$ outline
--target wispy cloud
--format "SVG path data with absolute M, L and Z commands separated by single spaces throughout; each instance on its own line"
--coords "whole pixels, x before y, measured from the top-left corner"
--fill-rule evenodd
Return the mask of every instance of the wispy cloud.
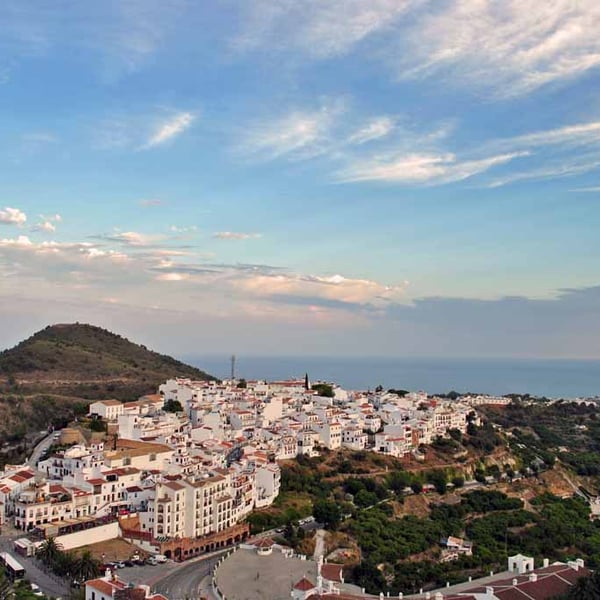
M 62 222 L 62 218 L 59 213 L 49 216 L 39 215 L 40 220 L 37 224 L 32 227 L 32 231 L 39 231 L 49 233 L 54 233 L 56 230 L 56 224 Z
M 243 21 L 245 27 L 233 45 L 242 50 L 261 48 L 296 51 L 315 59 L 328 59 L 356 51 L 368 40 L 367 49 L 371 57 L 379 57 L 400 78 L 442 77 L 453 84 L 461 83 L 503 97 L 527 94 L 545 85 L 574 78 L 600 66 L 600 7 L 596 0 L 550 0 L 532 5 L 521 0 L 455 0 L 451 2 L 436 2 L 432 0 L 377 0 L 367 3 L 360 0 L 343 0 L 333 3 L 310 0 L 303 2 L 266 0 L 250 3 L 249 14 Z
M 317 0 L 307 0 L 301 3 L 293 0 L 257 0 L 247 4 L 248 15 L 243 19 L 244 29 L 234 41 L 234 47 L 244 51 L 261 47 L 278 48 L 290 47 L 303 52 L 315 58 L 328 58 L 345 54 L 357 44 L 374 34 L 382 31 L 389 27 L 411 8 L 424 4 L 422 0 L 373 0 L 367 3 L 360 0 L 339 0 L 334 3 Z
M 532 5 L 518 0 L 458 0 L 450 3 L 442 3 L 420 16 L 415 25 L 408 29 L 405 43 L 400 43 L 396 57 L 398 73 L 404 77 L 417 77 L 443 73 L 447 78 L 465 82 L 478 88 L 489 89 L 497 96 L 503 97 L 527 94 L 547 84 L 575 77 L 600 65 L 600 40 L 596 32 L 600 29 L 600 7 L 595 0 L 553 0 Z
M 539 131 L 500 140 L 492 145 L 510 148 L 521 147 L 529 147 L 548 146 L 560 144 L 575 145 L 581 145 L 595 143 L 600 144 L 600 121 L 595 121 L 591 122 L 575 124 L 547 130 Z
M 349 141 L 352 144 L 361 144 L 382 138 L 390 134 L 393 130 L 395 125 L 394 120 L 387 116 L 383 116 L 371 120 L 365 125 L 356 131 L 350 136 Z
M 26 224 L 27 218 L 26 214 L 18 208 L 6 207 L 2 210 L 0 210 L 0 223 L 10 225 L 22 226 Z
M 572 191 L 570 192 L 591 193 L 596 193 L 600 192 L 600 186 L 593 186 L 595 187 L 591 187 L 577 188 L 569 191 Z
M 554 163 L 544 167 L 532 169 L 528 171 L 518 171 L 503 177 L 492 180 L 486 187 L 493 188 L 499 187 L 523 181 L 564 178 L 571 177 L 587 173 L 600 168 L 600 155 L 594 159 L 572 160 L 553 161 Z
M 319 155 L 326 151 L 330 143 L 330 135 L 338 117 L 344 110 L 343 101 L 327 102 L 317 110 L 295 110 L 274 119 L 264 120 L 251 124 L 238 147 L 239 152 L 247 155 L 270 160 L 285 156 L 292 158 L 305 158 Z
M 96 239 L 103 241 L 109 241 L 116 242 L 128 246 L 140 247 L 153 245 L 166 239 L 166 235 L 156 234 L 148 234 L 132 231 L 115 231 L 114 233 L 92 236 Z
M 34 55 L 45 56 L 64 45 L 80 54 L 83 60 L 90 60 L 102 79 L 113 81 L 140 68 L 165 42 L 184 11 L 186 4 L 185 0 L 132 0 L 125 2 L 106 2 L 96 3 L 92 6 L 86 3 L 75 3 L 68 6 L 69 18 L 65 19 L 60 7 L 52 11 L 40 9 L 39 3 L 29 0 L 5 0 L 0 8 L 0 32 L 3 42 L 3 49 L 12 59 L 12 63 L 18 63 L 21 57 Z M 0 67 L 0 80 L 3 74 Z
M 141 206 L 147 208 L 151 207 L 155 207 L 163 205 L 164 203 L 162 200 L 158 199 L 143 199 L 137 203 Z
M 195 116 L 189 112 L 181 112 L 176 114 L 158 126 L 158 127 L 142 147 L 142 149 L 150 149 L 165 143 L 180 135 L 190 127 L 195 119 Z
M 338 173 L 337 179 L 341 182 L 379 181 L 381 182 L 437 185 L 464 180 L 486 171 L 493 167 L 505 164 L 517 158 L 528 156 L 528 152 L 517 152 L 470 160 L 458 160 L 453 153 L 439 154 L 418 154 L 382 157 L 355 163 Z
M 216 232 L 212 237 L 223 240 L 237 240 L 256 239 L 262 237 L 261 234 L 255 233 L 248 233 L 236 232 L 225 231 L 221 232 Z

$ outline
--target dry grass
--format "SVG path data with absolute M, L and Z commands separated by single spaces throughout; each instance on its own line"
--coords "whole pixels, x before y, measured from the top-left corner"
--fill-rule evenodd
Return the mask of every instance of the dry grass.
M 143 558 L 149 554 L 136 546 L 120 538 L 115 539 L 100 542 L 79 548 L 75 551 L 79 554 L 85 550 L 89 550 L 95 558 L 103 562 L 129 559 L 132 555 L 136 553 Z

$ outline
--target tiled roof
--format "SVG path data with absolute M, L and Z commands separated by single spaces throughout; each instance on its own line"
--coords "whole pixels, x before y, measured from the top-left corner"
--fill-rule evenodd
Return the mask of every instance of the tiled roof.
M 304 577 L 294 585 L 294 589 L 300 591 L 307 591 L 311 590 L 315 588 L 315 585 L 309 580 L 305 577 Z

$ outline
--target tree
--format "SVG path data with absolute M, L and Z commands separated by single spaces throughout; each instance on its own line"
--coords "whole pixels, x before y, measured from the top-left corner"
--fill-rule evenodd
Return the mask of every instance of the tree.
M 307 392 L 310 389 L 308 373 L 305 373 L 304 383 L 304 387 Z
M 313 515 L 316 521 L 323 523 L 326 528 L 335 529 L 339 524 L 341 520 L 341 512 L 339 506 L 334 502 L 323 499 L 315 502 L 313 506 Z
M 418 481 L 414 481 L 410 486 L 412 490 L 415 494 L 418 494 L 422 493 L 423 489 L 423 485 Z
M 73 576 L 80 582 L 95 578 L 100 574 L 100 564 L 98 560 L 94 558 L 89 550 L 86 550 L 75 560 Z
M 567 600 L 595 600 L 600 598 L 600 572 L 596 571 L 591 576 L 579 579 L 575 585 L 571 589 L 569 593 L 566 597 Z
M 238 381 L 238 382 L 236 386 L 239 389 L 246 389 L 247 387 L 247 383 L 246 379 L 242 378 Z
M 170 399 L 165 402 L 163 406 L 163 411 L 172 413 L 183 412 L 183 408 L 181 404 L 178 400 L 174 400 Z
M 42 561 L 47 566 L 51 568 L 57 563 L 62 552 L 62 545 L 56 541 L 55 537 L 46 538 L 39 547 L 36 553 L 36 557 Z
M 319 396 L 330 398 L 334 398 L 335 394 L 334 390 L 332 385 L 323 383 L 312 384 L 312 390 L 316 391 Z

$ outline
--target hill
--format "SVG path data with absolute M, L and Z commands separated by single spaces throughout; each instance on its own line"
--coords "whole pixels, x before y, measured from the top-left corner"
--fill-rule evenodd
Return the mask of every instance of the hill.
M 99 327 L 77 323 L 48 326 L 13 348 L 0 353 L 0 467 L 6 462 L 21 461 L 47 426 L 64 427 L 71 419 L 87 414 L 87 406 L 91 400 L 113 398 L 121 400 L 133 400 L 144 394 L 155 392 L 158 385 L 167 379 L 176 376 L 188 377 L 198 380 L 215 380 L 211 375 L 168 356 L 162 355 Z
M 155 392 L 158 385 L 174 375 L 201 380 L 211 380 L 216 378 L 204 372 L 168 356 L 157 353 L 102 328 L 79 323 L 48 326 L 13 348 L 0 353 L 0 393 L 30 394 L 35 393 L 56 394 L 84 399 L 115 398 L 122 400 L 134 399 L 143 394 Z

